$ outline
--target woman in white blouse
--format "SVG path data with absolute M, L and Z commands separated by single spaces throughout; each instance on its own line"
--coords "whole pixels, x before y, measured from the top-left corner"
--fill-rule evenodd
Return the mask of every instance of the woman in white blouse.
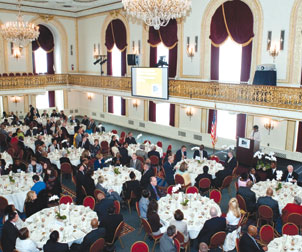
M 184 216 L 184 215 L 182 211 L 178 209 L 174 212 L 174 219 L 176 220 L 172 220 L 170 221 L 170 225 L 174 225 L 175 226 L 177 231 L 178 231 L 184 235 L 184 242 L 187 242 L 189 238 L 187 228 L 187 224 L 184 220 L 183 222 Z
M 228 204 L 229 207 L 226 218 L 227 224 L 227 232 L 231 232 L 238 228 L 237 227 L 237 226 L 240 220 L 241 216 L 240 210 L 238 202 L 236 198 L 231 198 Z
M 30 239 L 29 238 L 29 231 L 26 227 L 19 230 L 19 237 L 17 238 L 15 248 L 20 252 L 39 252 L 39 250 L 36 245 L 35 242 Z

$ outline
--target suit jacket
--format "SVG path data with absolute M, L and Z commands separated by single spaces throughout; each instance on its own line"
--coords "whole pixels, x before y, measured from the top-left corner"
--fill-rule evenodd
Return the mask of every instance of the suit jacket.
M 173 169 L 174 165 L 169 163 L 168 161 L 166 162 L 165 162 L 163 167 L 165 172 L 165 179 L 169 186 L 170 185 L 174 185 L 175 183 L 174 178 L 175 170 Z
M 131 167 L 139 171 L 142 171 L 142 164 L 140 160 L 136 159 L 135 165 L 132 158 L 130 161 L 130 167 Z
M 253 192 L 250 188 L 246 187 L 239 187 L 237 194 L 241 195 L 244 199 L 246 203 L 247 211 L 249 212 L 253 212 L 255 211 L 257 206 L 256 203 L 256 197 L 255 192 Z
M 212 184 L 212 175 L 208 173 L 201 173 L 203 174 L 199 174 L 195 179 L 195 185 L 198 189 L 199 187 L 199 182 L 202 178 L 206 178 L 210 179 L 210 180 Z
M 137 144 L 137 143 L 134 137 L 129 138 L 131 137 L 126 137 L 125 141 L 129 144 L 127 145 L 133 144 Z
M 142 176 L 140 182 L 141 187 L 146 188 L 148 185 L 150 181 L 150 179 L 153 175 L 154 177 L 154 170 L 150 167 Z
M 182 153 L 180 148 L 176 153 L 175 155 L 174 164 L 175 164 L 182 160 Z M 187 152 L 185 150 L 184 155 L 187 156 Z
M 237 161 L 235 157 L 231 157 L 233 158 L 229 161 L 230 158 L 228 156 L 225 161 L 225 168 L 230 169 L 232 172 L 233 170 L 237 165 Z
M 38 134 L 38 129 L 32 129 L 32 131 L 29 129 L 28 129 L 25 134 L 25 137 L 30 136 L 30 137 L 34 136 Z
M 128 199 L 130 198 L 131 192 L 132 191 L 134 192 L 137 197 L 138 200 L 140 197 L 141 192 L 140 183 L 138 180 L 128 180 L 130 181 L 126 181 L 123 185 L 123 189 L 125 198 Z
M 276 180 L 276 173 L 277 169 L 273 172 L 272 168 L 271 170 L 270 168 L 267 172 L 267 178 L 271 180 L 274 180 L 272 179 Z
M 254 175 L 254 179 L 250 173 L 249 175 L 249 179 L 254 183 L 259 182 L 260 181 L 260 177 L 256 174 Z
M 283 171 L 282 180 L 282 181 L 289 182 L 287 177 L 288 177 L 289 174 L 287 170 L 284 172 Z M 299 175 L 295 172 L 293 170 L 291 177 L 291 178 L 296 180 L 297 181 L 298 181 Z
M 105 238 L 106 242 L 111 242 L 113 239 L 115 231 L 118 226 L 123 220 L 123 216 L 120 214 L 110 214 L 104 219 L 105 220 L 101 222 L 101 226 L 105 228 L 106 232 L 106 234 Z
M 70 251 L 68 246 L 69 245 L 65 243 L 53 242 L 49 240 L 48 240 L 46 244 L 43 247 L 43 251 L 46 252 L 68 252 Z
M 150 158 L 152 156 L 157 156 L 160 161 L 160 156 L 159 152 L 155 150 L 152 150 L 148 152 L 148 157 Z
M 59 159 L 60 163 L 60 164 L 65 163 L 67 163 L 71 164 L 70 159 L 67 157 L 62 157 Z
M 302 206 L 298 205 L 294 203 L 288 203 L 282 210 L 282 220 L 284 224 L 286 222 L 289 215 L 293 213 L 297 213 L 301 215 L 302 213 Z
M 90 148 L 90 143 L 88 139 L 84 142 L 86 143 L 81 142 L 79 145 L 81 147 L 85 149 L 85 150 L 89 150 Z
M 106 230 L 104 228 L 100 227 L 98 228 L 93 230 L 86 235 L 83 240 L 81 248 L 81 251 L 88 252 L 89 252 L 90 248 L 90 247 L 97 239 L 101 238 L 105 238 Z
M 240 251 L 249 252 L 262 252 L 264 251 L 261 246 L 261 245 L 257 243 L 258 242 L 254 240 L 246 233 L 241 237 L 240 241 L 239 246 Z
M 224 178 L 230 175 L 232 175 L 232 170 L 227 168 L 224 169 L 219 171 L 215 174 L 216 177 L 214 181 L 212 182 L 214 183 L 216 187 L 220 187 L 222 184 Z
M 268 206 L 272 209 L 274 217 L 273 218 L 275 223 L 280 214 L 278 202 L 271 197 L 267 196 L 263 196 L 265 197 L 259 197 L 257 203 L 258 208 L 260 207 L 258 206 L 264 205 Z
M 2 243 L 3 252 L 12 252 L 15 248 L 16 240 L 19 234 L 19 232 L 16 226 L 9 221 L 7 220 L 4 224 L 2 230 L 1 245 Z
M 199 243 L 204 242 L 209 245 L 211 237 L 216 233 L 221 231 L 225 231 L 226 227 L 226 219 L 222 217 L 215 217 L 210 219 L 205 222 L 203 227 L 198 236 L 198 244 L 201 244 Z
M 139 156 L 143 157 L 145 159 L 149 158 L 148 157 L 148 155 L 146 151 L 139 149 L 136 151 L 136 155 Z
M 149 199 L 152 200 L 152 199 L 157 200 L 156 194 L 151 184 L 149 182 L 148 188 L 147 186 L 148 191 L 149 189 L 150 195 Z M 155 187 L 155 188 L 159 197 L 161 197 L 161 194 L 158 188 L 158 186 Z
M 160 239 L 160 252 L 175 252 L 177 251 L 173 241 L 174 240 L 170 238 L 167 234 L 166 232 Z
M 124 165 L 129 164 L 129 160 L 128 151 L 126 148 L 122 147 L 118 149 L 120 150 L 119 151 L 121 155 L 122 165 Z
M 99 220 L 101 224 L 107 219 L 108 215 L 108 208 L 114 204 L 114 201 L 111 199 L 105 198 L 96 204 L 95 207 L 94 211 L 97 213 L 98 217 Z M 106 230 L 107 232 L 107 229 Z
M 198 156 L 200 157 L 200 150 L 195 150 L 193 155 L 193 159 L 197 158 L 195 157 Z M 203 150 L 202 149 L 203 154 L 203 158 L 207 158 L 208 160 L 208 156 L 207 151 Z

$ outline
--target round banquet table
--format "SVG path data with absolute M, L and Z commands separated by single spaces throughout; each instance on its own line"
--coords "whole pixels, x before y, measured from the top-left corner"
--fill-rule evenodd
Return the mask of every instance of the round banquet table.
M 0 176 L 0 195 L 4 197 L 8 200 L 8 204 L 14 204 L 17 210 L 21 212 L 23 212 L 24 208 L 24 204 L 26 197 L 27 192 L 30 191 L 30 190 L 34 183 L 33 182 L 32 177 L 35 173 L 25 173 L 23 172 L 19 173 L 11 173 L 12 179 L 16 181 L 12 182 L 9 180 L 10 175 L 6 175 Z
M 188 165 L 188 172 L 190 176 L 191 182 L 193 185 L 195 182 L 195 180 L 198 175 L 203 173 L 203 168 L 204 166 L 208 166 L 209 168 L 209 174 L 211 174 L 213 179 L 215 178 L 215 176 L 216 172 L 217 172 L 224 169 L 223 165 L 222 164 L 217 162 L 214 160 L 209 160 L 205 159 L 198 161 L 200 160 L 190 159 L 187 159 L 180 161 L 175 165 L 175 169 L 179 169 L 180 166 L 182 162 L 186 162 Z
M 68 123 L 67 125 L 66 123 L 66 128 L 69 135 L 73 135 L 77 132 L 74 131 L 74 127 L 78 125 L 74 124 L 72 124 Z M 84 129 L 85 132 L 86 128 L 86 125 L 82 124 L 79 125 Z
M 207 197 L 203 197 L 199 194 L 185 194 L 181 193 L 174 194 L 163 197 L 158 201 L 159 208 L 158 211 L 161 221 L 165 226 L 169 226 L 170 221 L 174 219 L 174 214 L 175 210 L 180 209 L 184 214 L 184 221 L 187 221 L 189 235 L 191 239 L 196 239 L 206 220 L 211 219 L 210 213 L 210 209 L 212 206 L 216 207 L 219 217 L 221 214 L 221 210 L 218 204 L 217 204 L 211 199 Z M 186 199 L 190 200 L 187 207 L 182 206 L 181 203 Z
M 5 152 L 1 153 L 1 159 L 4 159 L 6 163 L 5 168 L 6 169 L 10 166 L 8 165 L 12 165 L 13 164 L 13 160 L 11 156 L 8 152 L 4 151 Z
M 154 144 L 149 144 L 148 142 L 144 144 L 145 148 L 145 150 L 147 153 L 152 150 L 153 145 L 154 146 L 156 147 L 156 151 L 159 152 L 161 158 L 163 156 L 163 152 L 162 148 Z M 128 149 L 128 155 L 131 156 L 132 156 L 133 153 L 136 153 L 137 150 L 140 149 L 140 145 L 142 144 L 130 144 L 127 149 Z
M 273 190 L 273 200 L 274 198 L 277 202 L 278 201 L 280 213 L 284 207 L 289 203 L 293 203 L 295 195 L 296 196 L 301 196 L 302 194 L 302 187 L 300 187 L 296 184 L 293 184 L 289 182 L 281 182 L 274 180 L 270 181 L 261 181 L 257 183 L 252 186 L 251 190 L 255 192 L 256 196 L 257 199 L 262 196 L 266 196 L 266 192 L 267 188 L 271 187 Z M 282 188 L 276 191 L 276 187 L 277 188 L 279 183 L 281 183 L 282 187 Z
M 84 150 L 84 148 L 74 148 L 70 147 L 66 150 L 67 149 L 56 150 L 53 152 L 48 153 L 48 156 L 46 156 L 50 159 L 51 163 L 55 164 L 58 168 L 59 170 L 60 168 L 60 158 L 63 157 L 63 152 L 66 152 L 67 150 L 67 157 L 69 158 L 72 165 L 76 166 L 80 164 L 80 157 L 82 153 Z
M 102 169 L 98 169 L 98 170 L 94 172 L 93 178 L 96 185 L 98 182 L 98 177 L 102 175 L 104 177 L 104 181 L 102 185 L 104 187 L 109 190 L 111 189 L 119 194 L 121 193 L 123 183 L 129 180 L 131 180 L 130 179 L 129 175 L 132 170 L 135 173 L 136 179 L 140 181 L 141 177 L 141 172 L 135 169 L 126 167 L 117 167 L 109 166 L 111 167 L 106 167 Z M 118 169 L 118 170 L 120 174 L 115 174 L 114 169 Z
M 29 128 L 29 126 L 25 125 L 21 125 L 19 126 L 8 126 L 4 129 L 8 132 L 10 132 L 15 133 L 18 128 L 20 128 L 21 131 L 24 132 L 24 135 Z
M 74 243 L 80 244 L 83 240 L 84 236 L 92 230 L 90 222 L 94 218 L 98 218 L 96 213 L 88 207 L 85 207 L 81 205 L 70 205 L 60 204 L 60 216 L 66 215 L 66 220 L 58 220 L 56 217 L 56 212 L 59 212 L 59 206 L 44 209 L 37 213 L 36 213 L 25 220 L 24 224 L 30 232 L 30 238 L 37 244 L 38 248 L 42 248 L 43 246 L 49 238 L 50 233 L 56 229 L 60 234 L 59 242 L 68 243 L 69 246 Z
M 35 137 L 31 137 L 29 136 L 24 138 L 24 145 L 29 148 L 35 152 L 36 150 L 35 141 L 37 140 L 37 136 Z M 43 135 L 42 138 L 43 138 L 42 141 L 46 144 L 44 145 L 49 146 L 51 143 L 52 137 L 53 139 L 52 135 Z
M 287 235 L 283 235 L 282 237 L 276 238 L 269 243 L 268 246 L 268 252 L 302 252 L 302 236 L 300 235 L 291 236 Z
M 112 136 L 115 135 L 117 139 L 118 140 L 119 140 L 119 136 L 116 134 L 111 133 L 113 132 L 103 132 L 98 133 L 94 133 L 89 135 L 88 138 L 90 143 L 93 144 L 94 144 L 94 140 L 97 139 L 99 140 L 99 144 L 101 144 L 102 141 L 107 141 L 109 146 L 109 144 L 110 144 Z

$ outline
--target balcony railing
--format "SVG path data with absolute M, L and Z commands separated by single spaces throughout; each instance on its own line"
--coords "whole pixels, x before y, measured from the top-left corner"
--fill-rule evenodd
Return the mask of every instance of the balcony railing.
M 194 99 L 199 100 L 216 101 L 239 104 L 264 106 L 289 109 L 302 110 L 302 89 L 298 88 L 291 88 L 270 86 L 252 85 L 220 84 L 213 82 L 185 81 L 180 80 L 169 80 L 169 95 L 175 97 Z M 124 91 L 131 92 L 131 79 L 126 77 L 117 77 L 99 76 L 75 74 L 74 75 L 66 74 L 57 74 L 55 75 L 21 76 L 17 77 L 0 77 L 0 86 L 1 90 L 14 89 L 39 88 L 47 86 L 64 85 L 75 85 L 98 88 Z

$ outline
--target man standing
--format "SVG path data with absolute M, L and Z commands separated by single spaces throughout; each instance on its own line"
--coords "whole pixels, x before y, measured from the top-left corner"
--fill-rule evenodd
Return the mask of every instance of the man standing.
M 132 132 L 129 132 L 125 140 L 128 144 L 128 145 L 133 144 L 137 144 L 137 143 L 134 137 L 133 136 Z
M 248 230 L 248 232 L 246 233 L 241 237 L 239 245 L 240 251 L 249 252 L 261 252 L 266 251 L 268 250 L 266 246 L 264 247 L 263 247 L 258 243 L 257 242 L 255 238 L 257 235 L 257 229 L 255 226 L 251 225 L 249 225 Z
M 143 167 L 143 172 L 140 182 L 141 187 L 143 188 L 147 188 L 148 185 L 150 181 L 150 179 L 153 175 L 154 177 L 154 171 L 149 164 L 145 163 Z
M 165 162 L 163 167 L 165 172 L 165 180 L 168 184 L 169 185 L 173 185 L 175 184 L 174 177 L 174 173 L 175 173 L 173 161 L 174 161 L 174 157 L 173 155 L 168 157 L 168 161 Z
M 8 214 L 8 219 L 4 224 L 2 230 L 2 234 L 1 241 L 3 252 L 13 252 L 13 251 L 15 248 L 16 240 L 19 234 L 19 232 L 16 226 L 16 222 L 17 222 L 19 217 L 17 213 L 16 212 L 12 212 Z
M 256 141 L 260 142 L 261 138 L 260 139 L 260 134 L 258 125 L 254 125 L 253 128 L 253 130 L 250 135 L 250 138 Z
M 172 225 L 167 228 L 167 232 L 160 238 L 160 252 L 175 252 L 177 251 L 174 242 L 173 238 L 176 236 L 176 227 L 173 225 Z

